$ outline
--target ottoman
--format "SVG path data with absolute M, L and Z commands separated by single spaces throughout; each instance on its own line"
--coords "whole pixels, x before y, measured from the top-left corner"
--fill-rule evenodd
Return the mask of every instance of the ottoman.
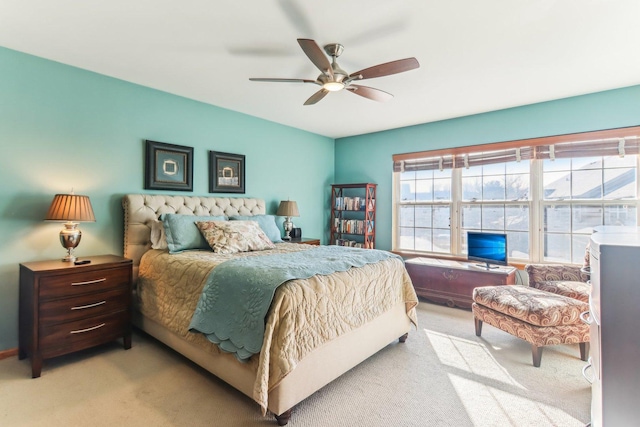
M 562 344 L 579 344 L 581 360 L 586 361 L 588 355 L 589 325 L 582 321 L 580 317 L 581 313 L 589 311 L 588 303 L 576 299 L 526 286 L 516 285 L 512 286 L 494 286 L 478 287 L 473 290 L 473 299 L 472 310 L 474 317 L 476 337 L 481 335 L 483 321 L 530 343 L 532 347 L 533 365 L 539 368 L 543 346 Z

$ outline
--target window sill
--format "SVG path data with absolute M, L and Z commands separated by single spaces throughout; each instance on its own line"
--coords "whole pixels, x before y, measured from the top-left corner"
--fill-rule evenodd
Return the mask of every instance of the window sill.
M 406 259 L 421 257 L 430 258 L 444 259 L 458 261 L 467 261 L 467 257 L 456 256 L 448 254 L 423 253 L 419 252 L 405 251 L 392 250 L 391 252 L 400 256 Z M 533 261 L 516 261 L 514 262 L 509 262 L 508 265 L 516 268 L 519 270 L 523 270 L 527 264 L 533 264 Z M 578 264 L 562 263 L 568 265 L 576 265 Z M 537 264 L 544 264 L 544 262 L 536 263 Z M 549 263 L 552 264 L 559 264 L 557 263 Z

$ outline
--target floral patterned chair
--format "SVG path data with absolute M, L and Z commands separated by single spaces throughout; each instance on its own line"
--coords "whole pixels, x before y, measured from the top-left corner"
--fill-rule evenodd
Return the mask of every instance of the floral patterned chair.
M 540 367 L 542 348 L 547 345 L 568 344 L 579 344 L 581 360 L 586 360 L 588 355 L 589 327 L 580 317 L 582 313 L 589 310 L 588 302 L 589 294 L 588 273 L 581 271 L 580 267 L 564 265 L 531 265 L 524 267 L 529 275 L 529 286 L 516 285 L 510 286 L 489 286 L 474 288 L 472 310 L 474 317 L 476 335 L 481 336 L 483 321 L 530 343 L 532 347 L 533 366 Z
M 588 265 L 581 267 L 574 265 L 552 264 L 529 264 L 524 266 L 529 278 L 529 286 L 542 290 L 580 300 L 587 303 L 589 302 L 589 298 L 590 286 L 588 282 L 589 276 L 588 269 Z

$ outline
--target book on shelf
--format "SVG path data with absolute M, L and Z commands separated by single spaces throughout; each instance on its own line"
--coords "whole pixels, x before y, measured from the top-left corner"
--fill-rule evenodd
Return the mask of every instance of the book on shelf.
M 334 218 L 334 222 L 333 227 L 334 231 L 338 233 L 353 234 L 365 234 L 365 228 L 367 231 L 367 233 L 373 233 L 374 227 L 374 221 L 370 220 L 342 219 L 338 218 Z
M 339 246 L 345 246 L 359 248 L 365 248 L 364 243 L 346 239 L 336 239 L 336 243 L 335 244 Z
M 366 197 L 348 197 L 335 197 L 334 205 L 334 209 L 338 210 L 361 211 L 365 211 L 367 201 Z M 375 199 L 369 199 L 369 210 L 373 210 L 375 207 Z

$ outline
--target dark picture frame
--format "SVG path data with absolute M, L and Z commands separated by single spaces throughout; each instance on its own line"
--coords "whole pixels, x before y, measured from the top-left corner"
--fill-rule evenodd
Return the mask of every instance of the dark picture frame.
M 209 151 L 209 193 L 245 193 L 245 155 L 226 153 L 214 151 Z
M 193 147 L 182 146 L 154 141 L 146 140 L 145 163 L 145 181 L 144 188 L 152 190 L 162 190 L 193 191 Z

